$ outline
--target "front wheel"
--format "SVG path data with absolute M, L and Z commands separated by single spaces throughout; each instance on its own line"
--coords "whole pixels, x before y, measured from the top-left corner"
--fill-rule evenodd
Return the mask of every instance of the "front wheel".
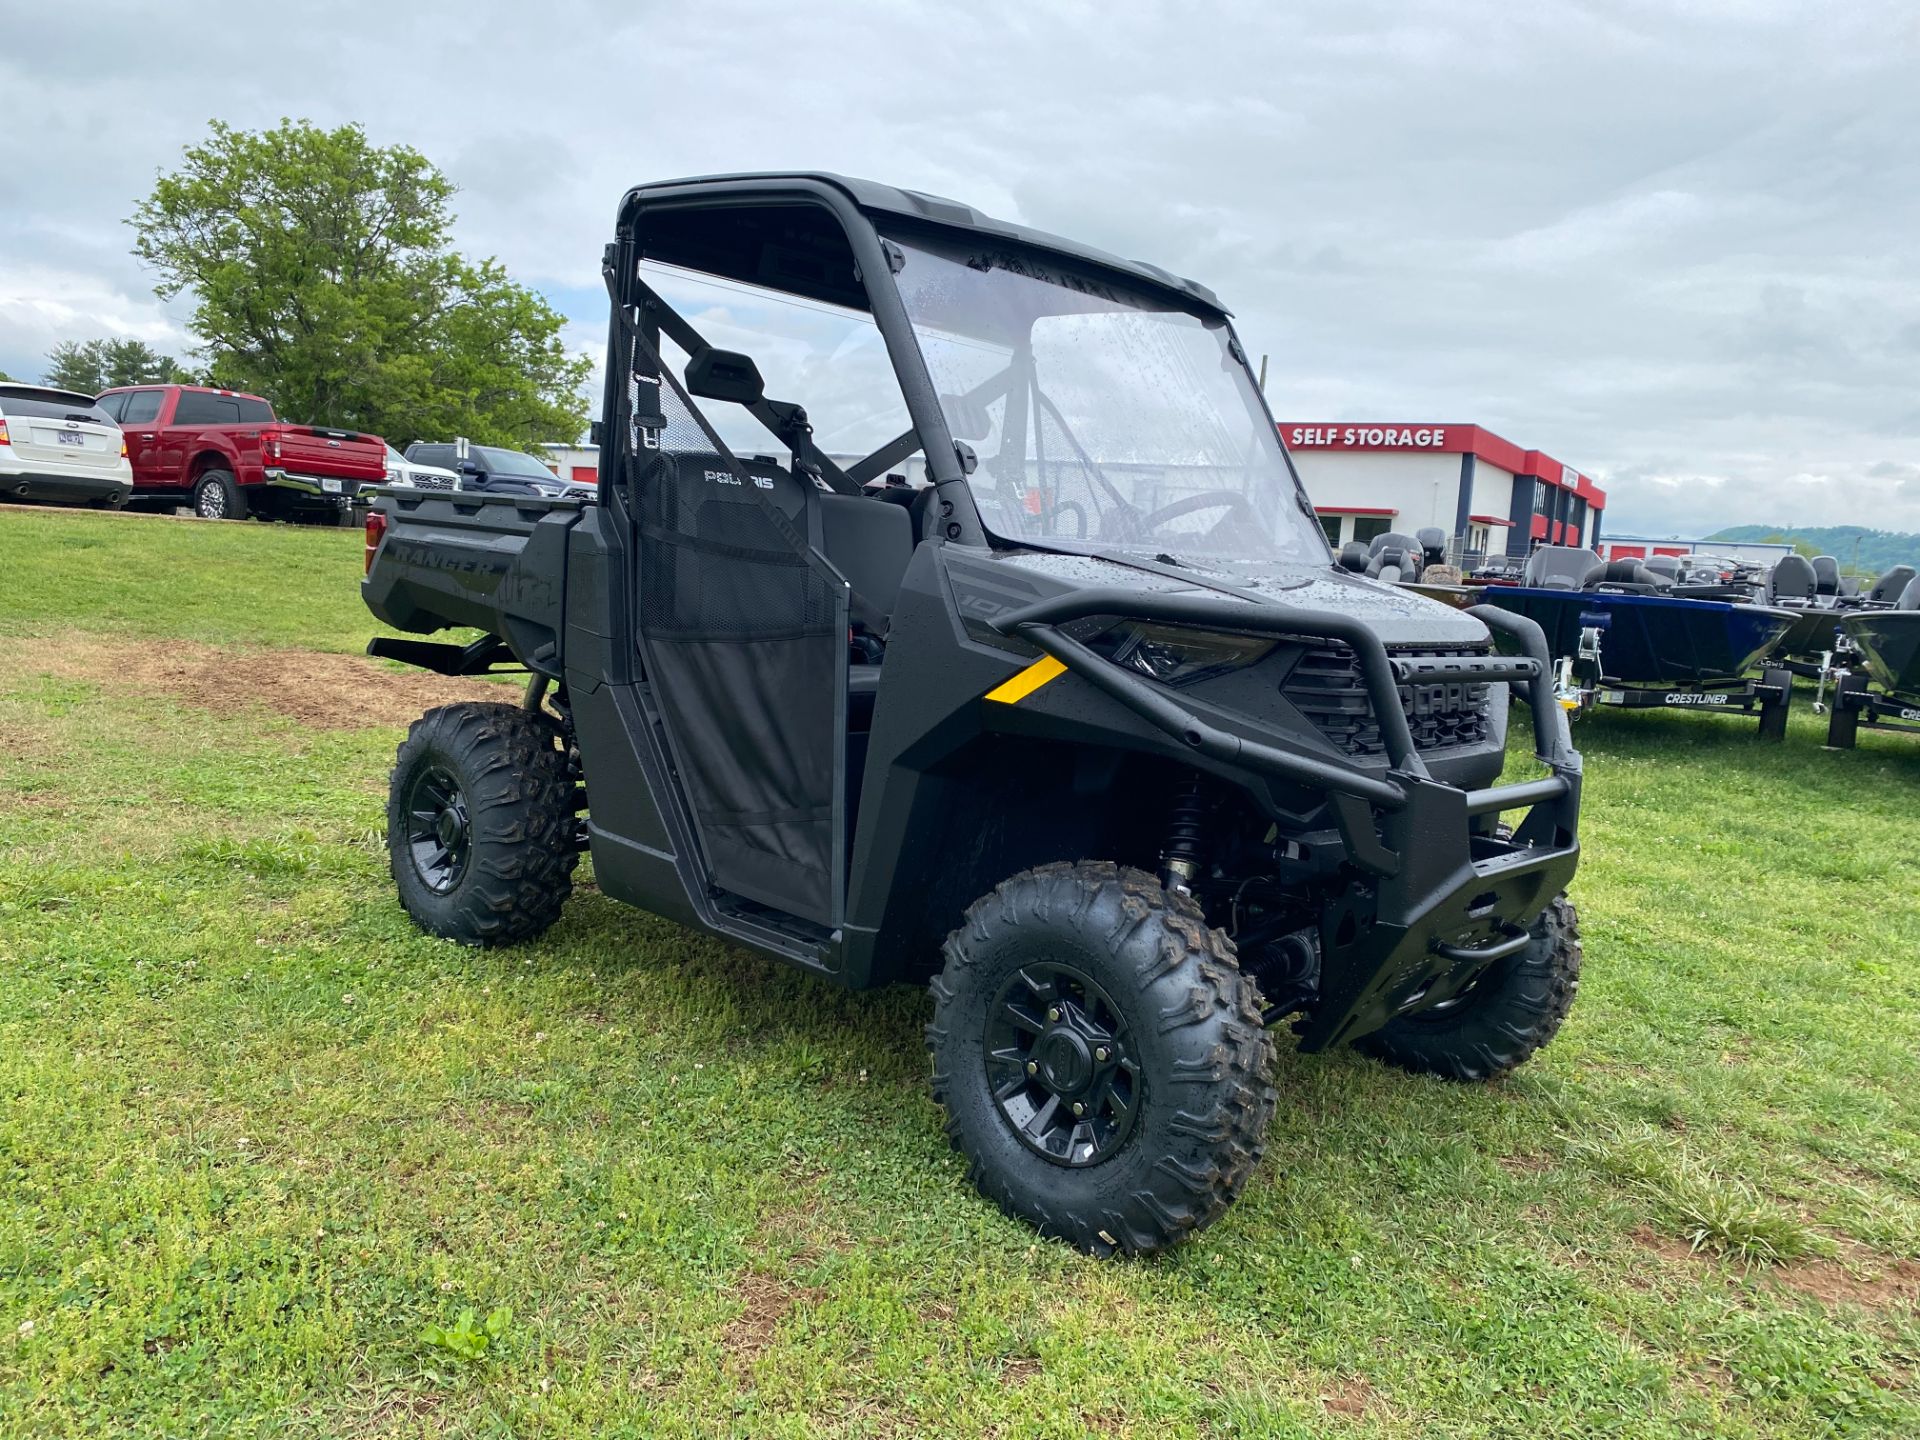
M 1357 1049 L 1411 1072 L 1466 1082 L 1489 1081 L 1511 1072 L 1553 1039 L 1576 999 L 1582 960 L 1577 911 L 1563 893 L 1553 901 L 1532 926 L 1532 942 L 1514 955 L 1497 962 L 1454 999 L 1397 1019 L 1354 1042 Z
M 558 727 L 546 717 L 509 704 L 462 703 L 434 709 L 415 722 L 398 751 L 391 776 L 388 815 L 390 866 L 403 906 L 423 931 L 475 947 L 501 945 L 532 938 L 554 923 L 569 895 L 578 853 L 574 839 L 574 790 Z
M 1045 866 L 1014 876 L 974 904 L 944 946 L 945 968 L 932 984 L 936 1011 L 926 1033 L 934 1067 L 934 1099 L 946 1109 L 949 1140 L 969 1161 L 969 1179 L 1005 1212 L 1093 1254 L 1159 1251 L 1215 1221 L 1237 1197 L 1254 1171 L 1276 1100 L 1268 1075 L 1273 1053 L 1255 986 L 1239 969 L 1230 940 L 1207 926 L 1198 909 L 1141 871 L 1088 862 Z

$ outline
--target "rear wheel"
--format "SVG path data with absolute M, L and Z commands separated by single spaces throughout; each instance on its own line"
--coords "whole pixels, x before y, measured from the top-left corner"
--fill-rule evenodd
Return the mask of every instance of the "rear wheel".
M 1554 900 L 1532 926 L 1533 943 L 1491 967 L 1455 999 L 1398 1019 L 1353 1043 L 1358 1050 L 1412 1072 L 1468 1082 L 1493 1080 L 1517 1068 L 1554 1037 L 1576 999 L 1582 958 L 1576 909 L 1563 894 Z
M 511 943 L 539 935 L 557 919 L 568 896 L 575 864 L 573 786 L 558 726 L 546 717 L 511 705 L 465 703 L 434 709 L 415 722 L 397 753 L 391 778 L 388 814 L 390 865 L 403 906 L 422 929 L 439 937 L 481 947 Z
M 969 1179 L 1005 1212 L 1093 1254 L 1155 1252 L 1208 1225 L 1238 1196 L 1255 1169 L 1276 1098 L 1268 1076 L 1272 1056 L 1255 985 L 1239 971 L 1230 940 L 1208 927 L 1197 908 L 1140 871 L 1092 862 L 1050 865 L 1014 876 L 974 904 L 945 945 L 945 970 L 933 983 L 935 1014 L 926 1034 L 934 1065 L 934 1097 L 947 1111 L 947 1134 L 969 1161 Z
M 247 517 L 247 498 L 230 473 L 220 470 L 208 470 L 196 481 L 192 493 L 193 512 L 200 518 L 241 520 Z

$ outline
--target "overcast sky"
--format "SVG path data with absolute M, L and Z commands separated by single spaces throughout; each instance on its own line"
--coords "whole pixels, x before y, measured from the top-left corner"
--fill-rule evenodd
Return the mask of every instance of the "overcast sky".
M 729 170 L 821 167 L 935 192 L 1203 280 L 1225 299 L 1253 353 L 1270 352 L 1269 400 L 1284 419 L 1476 422 L 1593 474 L 1611 490 L 1608 530 L 1687 534 L 1745 521 L 1920 526 L 1920 5 L 1714 0 L 1667 3 L 1248 4 L 947 0 L 943 4 L 466 2 L 86 5 L 0 0 L 0 150 L 9 157 L 0 210 L 0 370 L 33 378 L 56 341 L 128 334 L 185 353 L 184 305 L 157 302 L 122 220 L 213 118 L 252 128 L 289 116 L 363 124 L 376 142 L 416 145 L 458 183 L 459 246 L 498 258 L 572 317 L 571 341 L 597 351 L 606 316 L 597 259 L 622 188 L 642 180 Z

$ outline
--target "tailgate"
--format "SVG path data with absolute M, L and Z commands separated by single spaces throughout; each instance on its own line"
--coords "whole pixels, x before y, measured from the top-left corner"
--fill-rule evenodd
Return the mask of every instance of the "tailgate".
M 568 498 L 477 492 L 392 490 L 374 495 L 371 507 L 386 523 L 362 584 L 363 598 L 376 617 L 397 629 L 423 634 L 450 627 L 471 627 L 503 638 L 522 662 L 547 667 L 555 660 L 562 626 L 568 532 L 583 515 L 582 502 Z
M 383 483 L 385 476 L 385 443 L 381 438 L 344 430 L 282 424 L 266 430 L 268 463 L 295 475 L 335 477 L 365 484 Z
M 66 466 L 93 468 L 109 472 L 121 464 L 122 432 L 114 426 L 71 420 L 9 417 L 7 424 L 12 448 L 20 459 Z

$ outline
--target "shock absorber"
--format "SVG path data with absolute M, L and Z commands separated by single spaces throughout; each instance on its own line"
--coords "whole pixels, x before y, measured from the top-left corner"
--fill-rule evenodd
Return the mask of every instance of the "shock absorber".
M 1203 859 L 1202 847 L 1205 830 L 1205 810 L 1202 777 L 1194 772 L 1184 778 L 1176 791 L 1171 811 L 1167 836 L 1161 857 L 1160 880 L 1169 890 L 1182 895 L 1191 894 L 1192 881 L 1199 875 Z

